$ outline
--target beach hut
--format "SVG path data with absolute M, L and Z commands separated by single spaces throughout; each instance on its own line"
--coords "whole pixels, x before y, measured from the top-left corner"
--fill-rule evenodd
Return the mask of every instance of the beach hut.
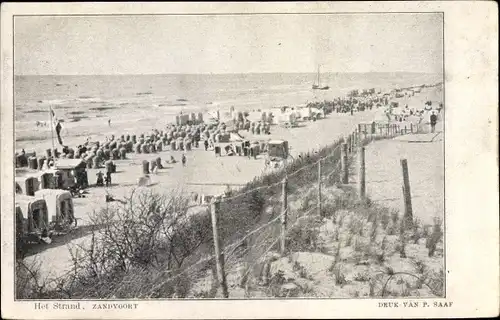
M 105 148 L 103 151 L 104 155 L 104 157 L 103 158 L 107 160 L 111 158 L 111 153 L 110 149 Z
M 84 160 L 86 164 L 86 168 L 89 169 L 91 169 L 93 166 L 93 160 L 94 156 L 90 155 L 89 155 L 85 157 Z
M 24 167 L 28 165 L 28 161 L 26 155 L 24 154 L 16 154 L 16 167 L 19 168 Z
M 163 143 L 163 141 L 162 140 L 158 140 L 157 142 L 156 140 L 155 146 L 157 151 L 160 152 L 162 151 Z
M 142 165 L 142 170 L 144 175 L 146 175 L 150 173 L 149 168 L 149 161 L 147 160 L 143 160 Z
M 183 139 L 179 137 L 176 141 L 176 147 L 177 149 L 182 151 L 183 149 L 184 151 L 184 144 Z
M 280 158 L 284 159 L 288 158 L 289 152 L 288 141 L 284 140 L 270 140 L 267 144 L 268 156 L 272 158 Z
M 156 159 L 152 160 L 150 162 L 149 170 L 152 172 L 154 172 L 154 170 L 156 166 Z
M 39 183 L 38 176 L 34 174 L 30 174 L 25 176 L 15 178 L 15 186 L 16 194 L 18 194 L 30 196 L 34 196 L 34 194 L 39 188 Z
M 45 200 L 46 205 L 49 219 L 49 224 L 55 225 L 56 228 L 70 225 L 77 222 L 74 217 L 74 212 L 73 199 L 71 193 L 68 191 L 62 190 L 47 189 L 43 190 L 40 190 L 35 193 L 36 198 Z
M 97 155 L 92 158 L 92 166 L 95 170 L 96 169 L 100 167 L 101 159 L 103 158 L 101 158 Z
M 157 157 L 159 158 L 156 158 L 156 167 L 159 169 L 163 169 L 163 167 L 161 157 Z
M 29 157 L 28 160 L 28 168 L 31 169 L 36 170 L 38 167 L 38 162 L 36 157 Z
M 20 195 L 16 195 L 15 201 L 16 209 L 16 234 L 18 240 L 34 235 L 38 238 L 47 237 L 49 232 L 49 225 L 47 205 L 45 200 L 43 199 L 36 198 L 32 196 Z
M 127 153 L 133 152 L 134 148 L 133 150 L 134 145 L 132 141 L 130 141 L 130 140 L 125 143 L 125 148 Z
M 215 146 L 214 149 L 215 155 L 217 156 L 221 156 L 221 147 L 219 146 Z
M 106 172 L 115 173 L 116 173 L 116 166 L 113 161 L 109 160 L 105 162 L 105 164 Z
M 295 112 L 291 112 L 289 113 L 281 114 L 278 119 L 280 125 L 287 127 L 295 127 L 297 124 L 297 116 Z
M 230 138 L 231 136 L 229 132 L 224 132 L 219 135 L 219 142 L 223 143 L 227 143 L 230 142 Z
M 43 169 L 44 164 L 46 160 L 45 157 L 39 157 L 37 158 L 38 164 L 38 169 L 41 170 Z
M 81 159 L 62 159 L 55 162 L 54 168 L 57 172 L 61 174 L 62 184 L 62 189 L 66 189 L 74 187 L 75 185 L 79 187 L 85 187 L 89 184 L 85 177 L 87 176 L 86 167 L 86 163 Z
M 261 115 L 261 120 L 262 122 L 266 122 L 267 120 L 267 114 L 266 112 L 262 112 Z
M 55 187 L 54 175 L 57 170 L 49 169 L 39 173 L 38 179 L 39 185 L 39 189 L 54 189 Z
M 120 158 L 121 160 L 125 160 L 126 159 L 126 155 L 127 151 L 125 147 L 123 147 L 119 149 Z
M 136 143 L 134 146 L 134 149 L 135 153 L 139 154 L 143 151 L 141 151 L 142 149 L 142 145 L 140 143 Z

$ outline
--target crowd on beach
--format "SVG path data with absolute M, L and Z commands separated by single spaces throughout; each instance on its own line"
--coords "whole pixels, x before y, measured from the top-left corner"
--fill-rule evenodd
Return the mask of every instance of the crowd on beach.
M 177 117 L 176 123 L 171 123 L 165 126 L 164 130 L 154 129 L 150 132 L 137 134 L 123 134 L 118 137 L 112 135 L 100 141 L 93 141 L 89 139 L 84 143 L 73 148 L 64 145 L 61 152 L 54 150 L 56 154 L 52 155 L 52 150 L 47 150 L 45 156 L 38 157 L 44 159 L 45 166 L 39 166 L 40 169 L 51 168 L 54 164 L 54 158 L 81 159 L 85 161 L 87 168 L 106 168 L 106 184 L 111 183 L 111 176 L 114 160 L 126 159 L 128 153 L 145 154 L 156 153 L 166 150 L 188 152 L 195 148 L 202 148 L 206 151 L 215 151 L 215 156 L 221 156 L 222 150 L 220 144 L 226 144 L 223 148 L 227 155 L 242 155 L 254 158 L 260 152 L 265 151 L 265 144 L 257 142 L 251 143 L 240 136 L 237 131 L 245 130 L 253 135 L 266 135 L 270 134 L 272 126 L 280 115 L 278 110 L 276 115 L 272 112 L 260 112 L 260 119 L 253 121 L 248 120 L 249 112 L 236 112 L 231 108 L 229 121 L 222 122 L 217 111 L 217 117 L 213 117 L 208 122 L 204 122 L 200 113 L 197 118 L 194 114 Z M 423 113 L 430 110 L 433 102 L 429 101 L 420 109 L 399 106 L 398 102 L 390 101 L 395 98 L 410 97 L 420 92 L 422 86 L 403 89 L 396 89 L 387 93 L 376 92 L 374 88 L 360 91 L 353 90 L 343 97 L 339 97 L 329 101 L 308 103 L 303 109 L 308 109 L 308 119 L 313 121 L 332 112 L 351 114 L 377 108 L 384 107 L 388 118 L 398 121 L 405 121 L 410 116 L 416 115 L 422 118 Z M 161 160 L 156 159 L 148 165 L 151 171 L 162 167 Z M 177 163 L 176 159 L 171 155 L 169 160 L 164 161 L 168 164 Z M 185 166 L 187 162 L 187 156 L 183 153 L 181 163 Z M 98 173 L 98 185 L 103 185 L 103 178 Z M 286 107 L 280 109 L 281 114 L 289 112 Z M 439 113 L 442 108 L 441 104 L 436 109 Z M 24 149 L 21 156 L 25 156 Z

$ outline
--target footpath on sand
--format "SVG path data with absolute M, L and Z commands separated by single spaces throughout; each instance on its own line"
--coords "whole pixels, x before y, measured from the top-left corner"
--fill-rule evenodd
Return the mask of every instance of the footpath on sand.
M 425 134 L 426 137 L 433 135 L 431 139 L 422 139 L 418 142 L 419 135 L 410 135 L 404 139 L 395 139 L 374 141 L 365 147 L 365 168 L 366 194 L 374 202 L 399 211 L 401 215 L 404 211 L 404 205 L 402 188 L 403 182 L 401 159 L 407 159 L 409 175 L 411 198 L 414 218 L 418 218 L 425 224 L 432 224 L 435 217 L 444 219 L 444 189 L 445 185 L 444 166 L 444 148 L 443 133 L 437 129 L 436 133 Z M 350 183 L 357 184 L 357 171 L 358 161 L 356 157 L 352 164 L 350 172 Z

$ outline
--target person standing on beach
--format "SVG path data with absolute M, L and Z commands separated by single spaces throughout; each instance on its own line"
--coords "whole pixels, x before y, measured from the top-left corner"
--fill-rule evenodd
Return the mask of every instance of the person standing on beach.
M 432 133 L 436 132 L 435 131 L 435 127 L 437 122 L 437 116 L 433 111 L 430 116 L 431 132 Z
M 187 159 L 186 158 L 185 154 L 182 155 L 182 159 L 181 162 L 182 160 L 182 165 L 185 166 L 186 166 Z
M 100 171 L 96 174 L 97 176 L 96 186 L 103 186 L 104 182 L 103 184 L 103 173 Z
M 108 119 L 108 125 L 110 128 L 111 120 L 111 119 Z
M 111 184 L 111 171 L 107 170 L 106 173 L 106 180 L 105 178 L 106 187 L 110 186 Z
M 208 150 L 208 146 L 209 146 L 208 140 L 205 139 L 204 142 L 204 146 L 206 152 Z

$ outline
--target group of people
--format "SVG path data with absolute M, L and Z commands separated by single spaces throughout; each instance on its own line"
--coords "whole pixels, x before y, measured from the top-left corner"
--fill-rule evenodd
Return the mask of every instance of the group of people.
M 112 173 L 108 170 L 106 170 L 106 176 L 107 177 L 103 178 L 104 174 L 100 171 L 96 174 L 97 176 L 96 186 L 104 186 L 104 182 L 106 184 L 106 188 L 107 187 L 111 185 L 111 175 Z

